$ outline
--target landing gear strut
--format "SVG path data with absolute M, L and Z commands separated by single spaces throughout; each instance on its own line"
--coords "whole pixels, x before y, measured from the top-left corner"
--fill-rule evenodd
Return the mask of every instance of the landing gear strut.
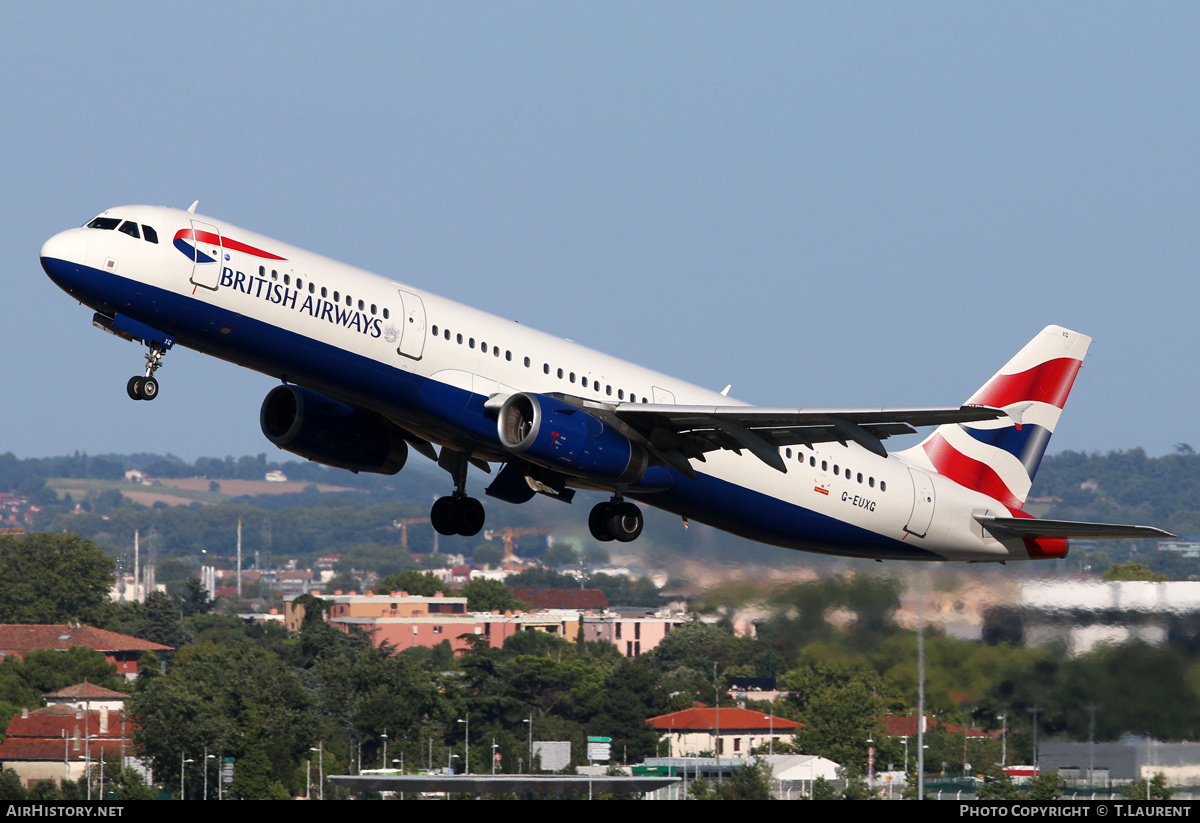
M 485 520 L 484 508 L 478 500 L 467 496 L 465 488 L 468 462 L 466 453 L 452 451 L 444 448 L 439 457 L 439 464 L 452 474 L 456 488 L 452 495 L 439 498 L 433 505 L 430 514 L 431 525 L 440 534 L 448 536 L 457 535 L 469 537 L 477 534 L 482 530 Z
M 636 540 L 643 530 L 644 520 L 641 510 L 635 505 L 624 500 L 620 494 L 614 494 L 612 500 L 596 505 L 589 514 L 589 530 L 596 540 L 606 542 L 614 540 L 627 543 Z
M 162 361 L 166 352 L 165 348 L 156 343 L 152 343 L 149 347 L 149 351 L 145 356 L 147 363 L 144 376 L 133 376 L 127 383 L 127 395 L 134 400 L 153 400 L 159 395 L 159 384 L 153 375 L 163 365 Z

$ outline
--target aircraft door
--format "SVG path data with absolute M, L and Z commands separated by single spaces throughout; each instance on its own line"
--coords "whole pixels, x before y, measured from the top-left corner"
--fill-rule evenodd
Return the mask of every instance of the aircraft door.
M 426 330 L 426 318 L 423 302 L 420 297 L 410 292 L 397 290 L 402 302 L 400 338 L 397 352 L 401 355 L 416 360 L 422 359 Z
M 652 396 L 654 404 L 667 405 L 675 405 L 675 400 L 673 393 L 657 386 L 652 386 Z
M 913 484 L 914 498 L 913 507 L 908 522 L 905 527 L 906 531 L 919 537 L 925 537 L 933 516 L 935 505 L 935 491 L 931 476 L 910 467 L 909 472 Z
M 191 220 L 191 234 L 186 239 L 192 242 L 186 246 L 191 251 L 184 251 L 192 257 L 194 265 L 190 280 L 193 284 L 212 290 L 217 289 L 221 276 L 224 257 L 223 240 L 217 227 L 197 220 Z

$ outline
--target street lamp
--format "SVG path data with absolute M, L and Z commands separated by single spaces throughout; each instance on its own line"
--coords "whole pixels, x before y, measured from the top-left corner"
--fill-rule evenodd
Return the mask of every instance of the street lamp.
M 323 740 L 321 740 L 318 747 L 310 747 L 310 751 L 317 752 L 319 753 L 319 770 L 320 800 L 324 800 L 324 783 L 323 760 Z
M 465 753 L 464 774 L 470 774 L 469 745 L 469 712 L 464 719 L 458 719 L 457 722 L 465 724 Z
M 194 760 L 186 757 L 185 753 L 181 751 L 181 800 L 185 799 L 185 781 L 186 765 L 194 762 Z
M 534 765 L 533 760 L 532 738 L 533 724 L 533 716 L 531 712 L 530 718 L 521 721 L 528 724 L 529 754 L 529 773 L 532 774 Z

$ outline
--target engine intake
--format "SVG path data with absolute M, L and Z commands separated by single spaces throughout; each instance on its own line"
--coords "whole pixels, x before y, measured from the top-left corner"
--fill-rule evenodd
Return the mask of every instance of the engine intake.
M 498 418 L 498 432 L 501 443 L 507 450 L 533 463 L 570 475 L 621 483 L 635 482 L 642 477 L 648 466 L 648 456 L 643 448 L 612 427 L 588 412 L 544 395 L 529 393 L 518 393 L 507 398 L 501 407 Z
M 399 472 L 406 462 L 408 447 L 397 428 L 377 415 L 294 385 L 281 385 L 273 389 L 264 400 L 260 412 L 260 425 L 265 436 L 277 446 L 307 459 L 327 465 L 356 472 L 363 471 L 390 475 Z

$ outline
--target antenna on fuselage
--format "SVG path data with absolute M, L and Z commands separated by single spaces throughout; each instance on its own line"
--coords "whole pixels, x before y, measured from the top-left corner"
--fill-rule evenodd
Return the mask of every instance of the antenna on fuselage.
M 188 213 L 194 214 L 199 202 L 198 200 L 195 200 L 187 210 Z

